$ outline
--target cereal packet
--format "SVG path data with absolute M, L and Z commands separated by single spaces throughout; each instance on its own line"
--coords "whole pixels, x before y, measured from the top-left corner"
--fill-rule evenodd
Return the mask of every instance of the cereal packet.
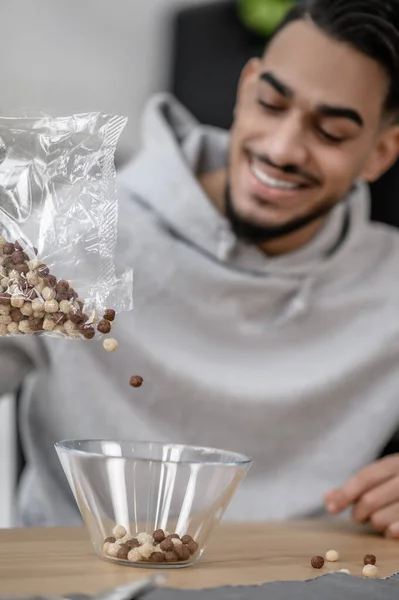
M 44 114 L 29 116 L 0 116 L 0 336 L 28 334 L 56 335 L 70 338 L 91 339 L 96 335 L 109 333 L 116 313 L 132 309 L 132 270 L 116 273 L 114 258 L 117 238 L 118 205 L 116 189 L 114 155 L 118 139 L 126 123 L 126 118 L 94 112 L 63 117 L 54 117 Z

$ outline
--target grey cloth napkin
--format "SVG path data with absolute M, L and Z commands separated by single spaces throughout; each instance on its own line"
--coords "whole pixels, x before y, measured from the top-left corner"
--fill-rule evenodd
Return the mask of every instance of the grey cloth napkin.
M 301 582 L 296 581 L 282 582 L 274 582 L 258 586 L 251 586 L 223 587 L 200 590 L 181 590 L 165 588 L 160 588 L 144 595 L 145 600 L 291 600 L 295 598 L 295 600 L 399 600 L 399 573 L 386 579 L 366 579 L 338 573 L 321 576 L 313 580 Z M 52 597 L 33 596 L 21 598 L 19 600 L 66 600 Z M 77 595 L 68 596 L 68 600 L 92 600 L 91 596 Z M 17 599 L 3 596 L 0 600 L 15 600 Z
M 384 580 L 380 579 L 368 580 L 339 573 L 323 575 L 311 581 L 274 582 L 260 586 L 224 587 L 206 590 L 192 591 L 165 589 L 159 589 L 147 595 L 144 600 L 294 600 L 399 600 L 399 574 Z

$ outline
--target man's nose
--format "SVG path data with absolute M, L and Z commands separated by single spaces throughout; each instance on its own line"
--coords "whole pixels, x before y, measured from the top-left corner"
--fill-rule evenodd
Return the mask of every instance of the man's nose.
M 297 116 L 291 114 L 283 117 L 278 123 L 273 132 L 268 134 L 265 142 L 267 146 L 267 153 L 273 163 L 278 167 L 291 166 L 302 166 L 306 164 L 308 157 L 308 151 L 306 142 L 304 129 L 300 120 Z

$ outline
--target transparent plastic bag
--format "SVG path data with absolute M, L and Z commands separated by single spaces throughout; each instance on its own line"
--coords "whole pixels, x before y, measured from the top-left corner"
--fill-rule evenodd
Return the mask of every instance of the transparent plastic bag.
M 32 116 L 0 116 L 0 335 L 39 333 L 86 339 L 108 332 L 115 312 L 132 309 L 132 270 L 116 274 L 114 261 L 117 237 L 118 202 L 116 190 L 114 156 L 118 139 L 126 123 L 126 118 L 96 113 L 87 113 L 64 117 L 54 117 L 44 114 Z M 109 319 L 104 323 L 103 318 L 105 310 Z

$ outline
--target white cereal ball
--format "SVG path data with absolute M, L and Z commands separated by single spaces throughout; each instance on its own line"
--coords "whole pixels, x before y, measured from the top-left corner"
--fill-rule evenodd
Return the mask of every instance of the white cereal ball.
M 34 312 L 39 311 L 44 311 L 44 304 L 42 300 L 38 298 L 37 298 L 32 301 L 32 309 Z
M 19 331 L 23 333 L 32 333 L 32 331 L 29 325 L 29 321 L 27 320 L 23 320 L 19 322 Z
M 171 540 L 174 545 L 177 546 L 182 545 L 182 541 L 180 539 L 176 538 L 172 538 Z
M 27 264 L 30 270 L 33 271 L 38 268 L 41 263 L 36 257 L 28 261 Z
M 22 315 L 27 316 L 32 316 L 33 312 L 32 303 L 30 302 L 25 302 L 21 309 L 20 308 Z
M 139 533 L 136 538 L 138 541 L 140 545 L 146 544 L 147 543 L 151 543 L 153 546 L 153 538 L 150 534 L 146 533 Z
M 108 555 L 114 558 L 116 558 L 120 547 L 120 545 L 116 543 L 115 543 L 108 545 L 108 552 L 107 550 Z
M 77 327 L 72 321 L 67 320 L 64 324 L 64 328 L 67 333 L 71 333 L 76 331 Z
M 89 324 L 96 324 L 98 321 L 98 314 L 96 310 L 93 310 L 86 313 L 89 318 L 88 321 Z
M 103 546 L 103 552 L 104 554 L 108 554 L 109 548 L 111 545 L 111 543 L 109 542 L 105 542 Z
M 3 336 L 8 335 L 9 332 L 8 331 L 7 325 L 3 324 L 0 323 L 0 336 Z
M 362 572 L 364 577 L 369 578 L 376 578 L 378 575 L 378 568 L 374 565 L 368 564 L 366 565 L 365 565 Z
M 154 551 L 154 547 L 152 543 L 148 542 L 147 542 L 138 548 L 139 552 L 142 557 L 143 558 L 148 560 L 150 558 Z
M 169 537 L 171 535 L 170 532 L 166 531 L 164 531 L 165 538 Z
M 7 242 L 7 240 L 2 236 L 0 236 L 0 248 L 2 248 Z
M 45 287 L 42 291 L 41 295 L 45 301 L 54 299 L 56 295 L 55 290 L 54 290 L 50 287 Z
M 118 341 L 112 338 L 108 338 L 103 341 L 103 345 L 104 349 L 108 352 L 112 352 L 116 351 L 119 346 Z
M 18 280 L 20 275 L 18 271 L 14 269 L 9 272 L 9 278 L 13 280 Z
M 11 323 L 12 321 L 12 319 L 10 315 L 0 315 L 0 324 L 3 325 L 7 325 Z
M 133 548 L 135 549 L 131 549 L 128 554 L 128 561 L 135 563 L 140 562 L 142 559 L 141 553 L 139 552 L 138 548 Z
M 55 322 L 50 319 L 44 319 L 43 326 L 43 330 L 46 331 L 53 331 L 55 327 Z
M 329 562 L 337 562 L 339 559 L 339 553 L 335 550 L 328 550 L 325 555 L 325 559 Z
M 121 525 L 116 525 L 113 530 L 112 533 L 113 537 L 117 538 L 115 539 L 120 539 L 124 537 L 127 533 L 127 530 Z
M 45 282 L 43 280 L 39 280 L 39 283 L 35 285 L 35 290 L 40 294 L 41 294 L 43 290 L 46 286 Z
M 59 310 L 65 314 L 69 314 L 72 310 L 72 306 L 71 303 L 67 300 L 62 300 L 59 305 Z
M 24 298 L 19 296 L 16 296 L 11 298 L 11 306 L 15 308 L 22 308 L 25 302 L 25 300 Z
M 348 575 L 350 575 L 350 571 L 347 569 L 340 569 L 338 572 L 344 573 Z
M 7 289 L 9 285 L 10 280 L 9 277 L 3 277 L 0 281 L 0 285 L 5 289 Z
M 8 305 L 0 305 L 0 315 L 9 315 L 11 310 L 11 307 Z
M 63 325 L 56 325 L 53 330 L 53 331 L 58 332 L 65 333 L 65 331 Z
M 45 313 L 46 312 L 51 314 L 52 313 L 58 312 L 59 306 L 58 302 L 54 299 L 49 300 L 45 301 L 44 306 Z
M 19 324 L 15 322 L 11 322 L 11 323 L 7 325 L 7 329 L 9 334 L 15 335 L 20 333 L 19 328 Z
M 39 310 L 37 311 L 33 311 L 33 317 L 36 318 L 44 318 L 45 315 L 44 310 Z
M 37 272 L 31 270 L 26 274 L 26 278 L 29 285 L 34 286 L 38 285 L 40 281 L 40 279 L 37 273 Z

